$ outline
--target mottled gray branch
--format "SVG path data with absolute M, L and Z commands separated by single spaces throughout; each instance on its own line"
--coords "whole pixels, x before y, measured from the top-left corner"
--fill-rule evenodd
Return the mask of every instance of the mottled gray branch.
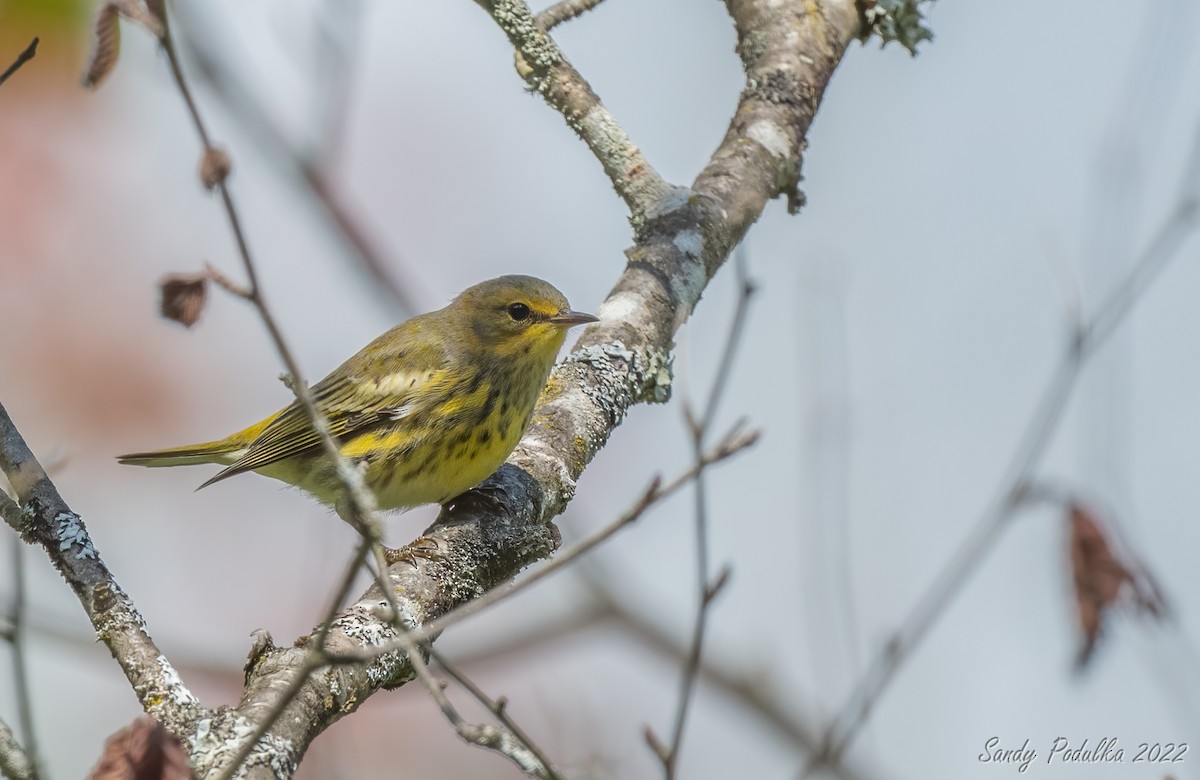
M 231 740 L 248 733 L 264 714 L 275 710 L 299 677 L 299 691 L 284 708 L 281 717 L 248 759 L 244 778 L 288 777 L 314 737 L 378 691 L 402 685 L 415 677 L 411 662 L 403 651 L 394 648 L 363 664 L 360 651 L 382 645 L 394 646 L 399 636 L 383 593 L 374 586 L 333 620 L 325 636 L 324 653 L 331 663 L 310 674 L 308 644 L 320 638 L 320 629 L 300 638 L 292 647 L 261 649 L 247 666 L 247 684 L 238 708 L 222 710 L 207 728 L 205 739 L 197 742 L 192 759 L 201 776 L 225 761 Z M 396 552 L 388 573 L 403 624 L 420 627 L 457 605 L 507 581 L 524 566 L 549 555 L 559 543 L 558 530 L 539 515 L 536 485 L 512 466 L 505 466 L 492 481 L 521 507 L 510 516 L 482 516 L 496 508 L 478 493 L 466 495 L 458 505 L 444 510 L 441 523 L 427 536 Z M 275 774 L 281 768 L 293 767 L 282 774 Z
M 665 181 L 633 143 L 587 82 L 569 62 L 523 0 L 476 0 L 494 19 L 515 47 L 517 70 L 531 90 L 539 94 L 554 108 L 562 114 L 567 123 L 588 146 L 600 162 L 617 192 L 630 208 L 630 220 L 636 229 L 661 208 L 675 188 Z
M 576 18 L 599 5 L 604 0 L 560 0 L 542 11 L 537 13 L 535 19 L 547 33 L 558 25 Z
M 26 751 L 22 748 L 8 724 L 0 719 L 0 775 L 9 780 L 33 780 L 37 777 L 35 765 Z
M 80 516 L 71 510 L 25 442 L 4 407 L 0 404 L 0 466 L 11 484 L 21 510 L 17 530 L 25 542 L 41 544 L 52 563 L 75 593 L 97 633 L 97 638 L 106 644 L 130 682 L 143 708 L 175 733 L 187 733 L 204 714 L 193 695 L 183 684 L 178 674 L 152 640 L 144 620 L 100 557 Z M 5 518 L 10 519 L 11 512 L 5 511 Z

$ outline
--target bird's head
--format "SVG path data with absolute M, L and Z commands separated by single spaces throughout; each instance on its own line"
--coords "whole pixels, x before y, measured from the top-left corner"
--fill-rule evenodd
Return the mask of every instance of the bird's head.
M 475 348 L 499 357 L 518 359 L 522 356 L 552 361 L 563 343 L 567 331 L 571 326 L 598 321 L 594 315 L 573 311 L 564 295 L 552 285 L 535 277 L 520 275 L 508 275 L 480 283 L 462 292 L 448 308 L 448 313 L 464 325 Z

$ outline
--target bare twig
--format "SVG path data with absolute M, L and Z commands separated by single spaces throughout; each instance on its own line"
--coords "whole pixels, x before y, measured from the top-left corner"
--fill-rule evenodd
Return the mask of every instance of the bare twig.
M 10 642 L 12 650 L 12 662 L 19 721 L 26 751 L 32 765 L 31 777 L 35 780 L 40 777 L 39 767 L 41 763 L 34 723 L 30 680 L 25 651 L 25 612 L 27 604 L 23 547 L 19 539 L 12 539 L 12 561 L 13 601 L 6 638 Z
M 410 633 L 401 631 L 396 638 L 406 646 L 405 651 L 419 680 L 423 683 L 459 736 L 467 742 L 496 752 L 508 758 L 527 775 L 544 780 L 561 780 L 560 776 L 540 749 L 506 714 L 506 699 L 492 700 L 463 673 L 439 659 L 440 665 L 491 712 L 501 724 L 501 728 L 468 722 L 451 703 L 442 685 L 432 674 Z M 431 646 L 426 644 L 424 649 L 431 650 Z
M 345 487 L 348 504 L 345 519 L 373 540 L 379 539 L 379 523 L 373 515 L 374 499 L 363 480 L 362 474 L 343 457 L 337 444 L 330 433 L 327 419 L 316 407 L 306 381 L 263 295 L 254 261 L 226 179 L 222 177 L 211 183 L 219 195 L 236 243 L 248 284 L 244 290 L 210 268 L 208 274 L 226 289 L 236 293 L 254 305 L 289 375 L 291 388 L 314 428 L 326 453 L 335 465 L 338 477 Z M 159 39 L 168 60 L 174 80 L 185 103 L 206 155 L 215 149 L 182 71 L 169 26 L 164 25 Z
M 544 578 L 569 565 L 639 519 L 648 509 L 670 496 L 696 478 L 701 471 L 709 466 L 724 460 L 754 444 L 760 435 L 756 430 L 746 431 L 739 422 L 723 439 L 705 453 L 702 460 L 664 485 L 659 477 L 655 477 L 632 506 L 610 523 L 574 545 L 560 552 L 552 559 L 506 589 L 495 589 L 474 600 L 469 601 L 423 626 L 420 632 L 426 637 L 432 637 L 454 624 L 520 592 Z
M 309 654 L 295 675 L 288 688 L 275 705 L 267 710 L 244 739 L 228 763 L 215 780 L 231 780 L 253 751 L 263 737 L 267 735 L 289 704 L 299 693 L 307 681 L 308 675 L 330 663 L 325 651 L 325 642 L 334 618 L 348 595 L 370 549 L 370 541 L 362 537 L 335 590 L 325 614 L 319 625 L 316 639 L 309 644 Z
M 667 780 L 672 780 L 677 774 L 678 762 L 689 712 L 702 662 L 704 641 L 711 605 L 729 579 L 731 569 L 724 567 L 715 579 L 709 580 L 709 562 L 708 509 L 704 462 L 704 446 L 729 379 L 744 330 L 754 286 L 748 279 L 744 249 L 734 253 L 738 285 L 736 307 L 706 404 L 700 416 L 696 416 L 688 405 L 684 406 L 685 419 L 689 428 L 696 473 L 694 492 L 695 501 L 694 512 L 695 561 L 697 582 L 697 607 L 689 647 L 684 664 L 680 690 L 670 742 L 665 745 L 648 726 L 644 731 L 646 740 L 662 763 Z
M 796 715 L 792 706 L 795 697 L 787 697 L 771 682 L 772 676 L 768 670 L 747 669 L 744 662 L 717 658 L 703 660 L 698 670 L 700 679 L 751 712 L 771 730 L 805 754 L 812 754 L 820 750 L 821 736 L 817 726 Z M 669 660 L 684 662 L 691 650 L 663 628 L 662 622 L 644 615 L 624 599 L 618 598 L 608 587 L 603 573 L 597 574 L 591 567 L 584 567 L 585 576 L 593 585 L 592 594 L 599 602 L 598 618 L 610 618 L 621 628 L 648 648 Z M 844 759 L 827 767 L 831 772 L 844 780 L 862 780 L 869 775 L 864 770 L 852 767 Z
M 655 477 L 631 507 L 607 525 L 574 545 L 560 552 L 552 559 L 509 587 L 492 589 L 477 599 L 468 601 L 439 617 L 427 622 L 412 632 L 422 641 L 429 641 L 447 628 L 516 594 L 569 565 L 639 519 L 650 508 L 673 494 L 693 480 L 701 470 L 726 459 L 755 443 L 759 435 L 757 431 L 744 432 L 740 422 L 716 445 L 706 452 L 702 463 L 692 467 L 664 485 L 659 477 Z M 336 658 L 340 661 L 364 661 L 402 648 L 398 640 L 379 644 L 363 650 L 344 652 Z
M 733 254 L 737 288 L 735 309 L 717 365 L 717 370 L 705 404 L 703 416 L 697 421 L 689 416 L 689 422 L 694 434 L 698 433 L 699 437 L 703 439 L 710 433 L 722 398 L 733 372 L 733 364 L 738 352 L 743 336 L 753 296 L 756 291 L 756 286 L 750 278 L 747 266 L 746 251 L 740 244 Z
M 842 754 L 902 664 L 936 622 L 989 551 L 1017 511 L 1023 507 L 1033 474 L 1062 419 L 1062 415 L 1086 360 L 1112 335 L 1148 286 L 1174 256 L 1200 223 L 1200 199 L 1196 196 L 1200 181 L 1200 133 L 1184 174 L 1181 197 L 1138 258 L 1130 272 L 1079 331 L 1073 334 L 1024 432 L 994 499 L 965 541 L 878 654 L 829 728 L 823 752 L 814 758 L 811 768 Z
M 603 0 L 560 0 L 553 5 L 537 13 L 535 18 L 537 22 L 544 30 L 548 32 L 558 25 L 576 18 L 600 5 Z
M 320 30 L 320 53 L 323 57 L 318 69 L 324 85 L 313 121 L 322 127 L 314 148 L 307 155 L 312 170 L 329 171 L 341 152 L 347 123 L 354 65 L 361 41 L 364 0 L 325 0 Z M 398 286 L 392 293 L 397 296 L 404 297 L 404 291 Z
M 34 57 L 40 40 L 38 37 L 34 37 L 29 45 L 23 50 L 9 67 L 2 73 L 0 73 L 0 86 L 4 83 L 24 65 Z
M 690 648 L 666 629 L 663 621 L 615 594 L 609 585 L 617 576 L 592 557 L 577 562 L 572 570 L 583 577 L 589 587 L 589 596 L 563 617 L 549 621 L 533 629 L 486 644 L 472 647 L 454 655 L 454 662 L 460 668 L 507 665 L 524 661 L 533 648 L 543 649 L 556 643 L 574 641 L 581 632 L 609 628 L 621 632 L 667 662 L 683 665 Z M 791 745 L 802 756 L 817 752 L 822 744 L 819 723 L 811 722 L 796 711 L 796 697 L 775 684 L 776 677 L 769 668 L 746 663 L 745 658 L 712 658 L 711 653 L 706 653 L 699 670 L 700 681 L 725 697 L 729 706 L 744 709 L 768 733 Z M 831 774 L 843 780 L 865 780 L 877 774 L 844 760 L 826 768 Z
M 9 780 L 37 780 L 37 772 L 35 763 L 17 740 L 10 727 L 4 721 L 0 719 L 0 773 Z
M 182 24 L 179 33 L 179 42 L 198 63 L 201 76 L 229 106 L 231 115 L 259 137 L 263 147 L 273 152 L 271 158 L 279 161 L 304 183 L 315 204 L 322 210 L 337 237 L 349 246 L 351 257 L 370 281 L 371 291 L 384 293 L 390 302 L 404 314 L 416 314 L 420 309 L 415 302 L 421 298 L 414 289 L 414 273 L 400 273 L 404 263 L 392 252 L 381 248 L 330 180 L 328 173 L 330 149 L 337 137 L 336 129 L 326 135 L 330 143 L 314 155 L 298 149 L 270 112 L 261 96 L 250 93 L 242 76 L 231 69 L 229 49 L 233 41 L 227 30 L 219 34 L 198 34 L 199 24 Z M 180 11 L 196 22 L 201 14 L 185 6 Z M 405 278 L 405 284 L 398 283 L 397 278 Z
M 11 529 L 18 534 L 22 533 L 25 518 L 24 517 L 20 506 L 13 500 L 0 488 L 0 515 Z
M 517 50 L 517 71 L 529 86 L 562 114 L 567 123 L 589 147 L 601 164 L 616 190 L 629 207 L 631 222 L 637 230 L 650 218 L 666 210 L 667 205 L 677 207 L 681 191 L 664 180 L 613 117 L 587 82 L 567 60 L 555 42 L 535 19 L 525 0 L 475 0 L 489 12 Z

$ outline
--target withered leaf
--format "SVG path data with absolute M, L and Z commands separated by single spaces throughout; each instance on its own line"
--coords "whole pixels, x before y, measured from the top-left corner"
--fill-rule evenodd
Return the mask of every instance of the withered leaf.
M 205 189 L 210 191 L 224 182 L 231 170 L 231 161 L 229 156 L 223 149 L 213 146 L 208 146 L 203 154 L 200 165 L 200 177 Z
M 1070 554 L 1077 614 L 1083 640 L 1076 662 L 1078 668 L 1084 667 L 1090 660 L 1103 631 L 1104 618 L 1123 595 L 1128 595 L 1137 608 L 1159 618 L 1165 611 L 1164 599 L 1146 573 L 1133 564 L 1118 558 L 1104 532 L 1102 522 L 1091 509 L 1078 502 L 1072 502 L 1068 507 Z
M 119 54 L 120 44 L 119 9 L 115 2 L 106 2 L 97 13 L 93 27 L 94 46 L 82 79 L 83 86 L 87 88 L 96 88 L 114 68 Z
M 161 26 L 165 28 L 167 21 L 167 14 L 165 4 L 165 0 L 146 0 L 146 6 L 150 13 L 154 16 Z
M 106 741 L 101 758 L 88 776 L 86 780 L 193 780 L 195 776 L 188 764 L 186 755 L 178 738 L 166 731 L 164 727 L 149 717 L 143 716 L 114 734 Z
M 199 319 L 207 300 L 207 277 L 202 273 L 192 275 L 174 275 L 164 278 L 160 284 L 161 301 L 160 312 L 163 317 L 180 323 L 186 327 L 190 327 Z

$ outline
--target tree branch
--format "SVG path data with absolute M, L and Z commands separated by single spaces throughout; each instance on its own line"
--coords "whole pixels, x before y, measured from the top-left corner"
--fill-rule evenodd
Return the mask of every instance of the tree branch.
M 994 498 L 957 551 L 876 656 L 828 728 L 823 748 L 810 765 L 809 770 L 841 757 L 905 660 L 910 656 L 991 550 L 995 550 L 997 541 L 1017 512 L 1027 504 L 1035 473 L 1064 416 L 1064 412 L 1087 360 L 1108 340 L 1150 284 L 1200 226 L 1200 130 L 1198 126 L 1190 158 L 1182 176 L 1179 197 L 1126 276 L 1099 306 L 1089 320 L 1070 335 L 1065 349 L 1025 429 Z
M 537 13 L 535 17 L 537 22 L 546 32 L 563 23 L 576 18 L 600 5 L 603 0 L 561 0 Z
M 105 643 L 125 674 L 144 709 L 175 733 L 188 733 L 205 713 L 151 637 L 145 621 L 102 560 L 91 540 L 83 520 L 70 509 L 19 433 L 5 408 L 0 404 L 0 466 L 12 486 L 21 509 L 19 518 L 13 518 L 11 510 L 3 512 L 5 520 L 19 520 L 16 529 L 25 541 L 42 545 L 52 563 L 75 593 L 101 641 Z
M 25 651 L 26 593 L 24 558 L 24 549 L 19 539 L 14 538 L 12 548 L 13 605 L 9 622 L 3 636 L 11 645 L 14 686 L 17 701 L 18 717 L 27 752 L 32 763 L 30 776 L 32 780 L 39 780 L 41 760 L 34 720 L 30 681 Z M 4 499 L 7 505 L 12 503 L 5 495 Z
M 539 94 L 554 108 L 562 114 L 567 123 L 588 146 L 600 162 L 617 192 L 630 208 L 630 220 L 636 229 L 668 203 L 669 196 L 679 191 L 662 178 L 631 140 L 586 81 L 567 60 L 555 42 L 534 16 L 524 0 L 475 0 L 491 15 L 515 47 L 517 71 L 533 91 Z
M 183 19 L 177 43 L 197 64 L 198 73 L 212 90 L 225 102 L 230 114 L 253 134 L 258 136 L 260 145 L 272 152 L 271 157 L 302 181 L 313 201 L 324 214 L 335 235 L 349 247 L 351 257 L 375 294 L 382 293 L 400 311 L 410 316 L 421 311 L 415 302 L 423 299 L 413 280 L 414 274 L 405 272 L 405 262 L 395 252 L 384 250 L 332 181 L 327 148 L 314 153 L 303 150 L 291 139 L 268 108 L 263 96 L 251 92 L 244 80 L 229 64 L 232 59 L 229 48 L 233 43 L 229 30 L 214 32 L 207 23 L 202 30 L 199 21 L 204 14 L 187 4 L 179 8 L 179 16 Z
M 23 50 L 9 67 L 2 73 L 0 73 L 0 86 L 4 83 L 25 64 L 35 57 L 40 38 L 34 37 L 29 45 Z
M 0 719 L 0 773 L 9 780 L 34 780 L 38 777 L 35 765 L 31 758 L 18 742 L 10 727 L 4 721 Z
M 718 362 L 718 369 L 703 410 L 697 416 L 689 404 L 684 404 L 684 416 L 690 436 L 697 473 L 694 486 L 694 533 L 696 568 L 697 606 L 689 648 L 683 663 L 683 672 L 670 744 L 663 743 L 648 725 L 644 731 L 645 739 L 662 763 L 666 779 L 671 780 L 677 775 L 678 765 L 688 715 L 703 658 L 703 649 L 710 609 L 717 596 L 728 582 L 731 571 L 726 565 L 711 581 L 709 575 L 708 503 L 704 468 L 704 443 L 710 432 L 740 344 L 754 288 L 747 275 L 744 251 L 738 251 L 735 263 L 739 284 L 736 308 L 727 337 Z

